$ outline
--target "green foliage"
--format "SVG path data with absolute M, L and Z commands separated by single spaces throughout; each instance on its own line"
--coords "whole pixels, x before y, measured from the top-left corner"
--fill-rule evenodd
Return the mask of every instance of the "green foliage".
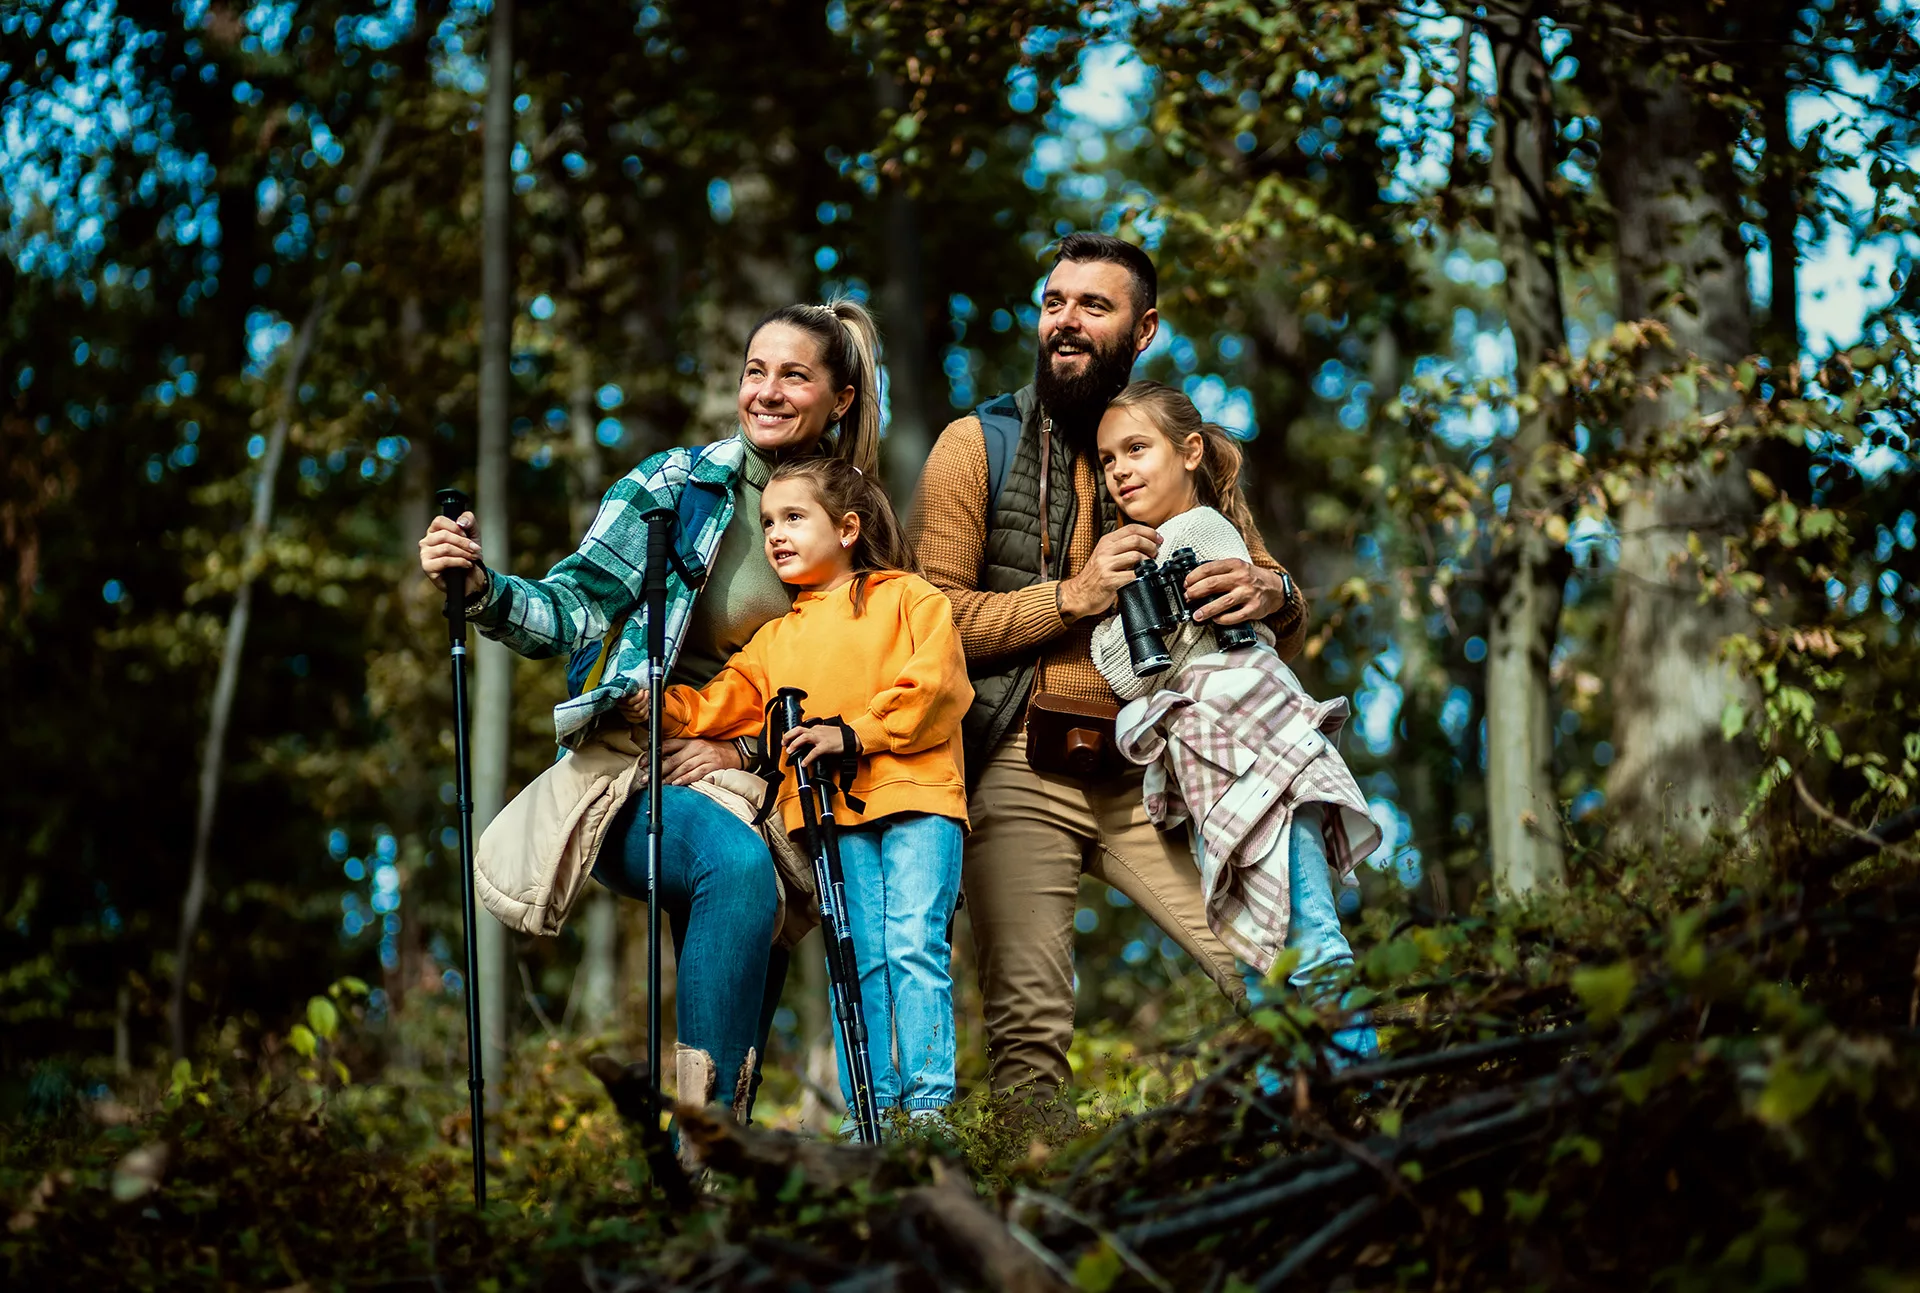
M 1338 1015 L 1288 1009 L 1150 1057 L 1177 1074 L 1167 1092 L 1136 1090 L 1116 1071 L 1082 1088 L 1080 1133 L 968 1101 L 940 1126 L 904 1134 L 878 1162 L 834 1168 L 770 1142 L 756 1152 L 785 1167 L 716 1173 L 691 1214 L 676 1216 L 654 1192 L 635 1147 L 584 1073 L 580 1053 L 556 1040 L 524 1046 L 495 1084 L 508 1098 L 491 1125 L 493 1205 L 477 1216 L 466 1199 L 464 1098 L 452 1063 L 433 1081 L 359 1081 L 320 1072 L 288 1045 L 179 1065 L 126 1103 L 91 1103 L 81 1124 L 27 1123 L 0 1155 L 0 1208 L 11 1218 L 0 1251 L 12 1281 L 36 1287 L 197 1287 L 212 1279 L 262 1285 L 415 1279 L 516 1288 L 575 1278 L 583 1263 L 681 1288 L 728 1269 L 800 1272 L 898 1259 L 894 1226 L 931 1183 L 965 1172 L 991 1217 L 1023 1227 L 1083 1289 L 1182 1286 L 1194 1270 L 1250 1282 L 1336 1209 L 1308 1190 L 1284 1209 L 1263 1209 L 1220 1237 L 1157 1242 L 1137 1228 L 1142 1218 L 1185 1215 L 1191 1200 L 1238 1198 L 1288 1165 L 1362 1161 L 1390 1210 L 1317 1260 L 1368 1287 L 1388 1287 L 1414 1269 L 1455 1269 L 1459 1288 L 1507 1288 L 1506 1258 L 1600 1270 L 1635 1286 L 1746 1287 L 1912 1269 L 1900 1201 L 1915 1182 L 1909 1146 L 1920 1131 L 1920 1056 L 1906 1030 L 1911 961 L 1920 945 L 1920 894 L 1910 883 L 1814 912 L 1709 865 L 1691 901 L 1643 883 L 1639 900 L 1596 886 L 1549 914 L 1421 929 L 1391 943 L 1418 953 L 1403 973 L 1374 980 L 1373 1011 L 1388 1040 L 1392 1072 L 1343 1086 L 1318 1057 Z M 288 1033 L 332 1018 L 327 1046 L 354 1047 L 372 1025 L 354 985 L 342 982 L 288 1022 Z M 1436 1132 L 1491 1110 L 1513 1113 L 1463 1141 Z M 943 1268 L 961 1287 L 982 1287 L 964 1260 Z M 1448 1062 L 1461 1046 L 1491 1047 L 1476 1065 Z M 1644 905 L 1667 917 L 1649 934 Z
M 410 556 L 434 485 L 462 480 L 473 449 L 482 11 L 428 3 L 390 29 L 373 5 L 293 4 L 277 45 L 228 10 L 104 9 L 82 41 L 68 5 L 7 7 L 5 105 L 41 123 L 0 166 L 61 177 L 60 200 L 10 208 L 0 240 L 0 691 L 9 775 L 0 790 L 0 976 L 1 1255 L 20 1286 L 557 1285 L 593 1270 L 723 1286 L 781 1265 L 781 1242 L 850 1267 L 884 1251 L 890 1206 L 956 1163 L 1083 1288 L 1149 1286 L 1123 1233 L 1156 1201 L 1354 1145 L 1397 1208 L 1314 1259 L 1361 1287 L 1783 1287 L 1905 1278 L 1913 1233 L 1891 1203 L 1913 1190 L 1912 934 L 1904 889 L 1823 907 L 1822 846 L 1911 805 L 1920 789 L 1920 551 L 1913 542 L 1914 282 L 1840 344 L 1803 344 L 1792 310 L 1703 296 L 1698 265 L 1665 264 L 1639 284 L 1656 319 L 1620 318 L 1626 245 L 1612 191 L 1644 145 L 1618 114 L 1657 71 L 1707 115 L 1685 198 L 1735 213 L 1729 256 L 1836 228 L 1911 252 L 1916 55 L 1897 8 L 1554 5 L 1546 207 L 1570 347 L 1523 373 L 1492 359 L 1511 320 L 1493 201 L 1487 10 L 1215 1 L 1139 7 L 907 0 L 707 6 L 661 4 L 544 9 L 522 22 L 516 87 L 513 570 L 536 574 L 573 545 L 605 481 L 657 447 L 726 432 L 737 349 L 762 307 L 865 285 L 889 334 L 895 484 L 947 415 L 1030 374 L 1029 295 L 1051 237 L 1077 223 L 1153 243 L 1170 337 L 1142 373 L 1245 394 L 1247 487 L 1270 542 L 1315 599 L 1302 679 L 1392 719 L 1346 747 L 1369 792 L 1406 814 L 1399 852 L 1366 874 L 1354 1002 L 1374 1008 L 1392 1062 L 1515 1043 L 1472 1065 L 1388 1078 L 1359 1100 L 1319 1067 L 1332 1019 L 1277 991 L 1242 1027 L 1140 911 L 1083 894 L 1073 1089 L 1063 1107 L 1031 1112 L 991 1104 L 961 925 L 962 1105 L 859 1189 L 725 1180 L 675 1224 L 582 1066 L 573 976 L 582 936 L 521 944 L 516 1049 L 495 1134 L 497 1207 L 466 1209 L 461 1002 L 440 975 L 458 961 L 443 633 Z M 1617 848 L 1602 801 L 1635 662 L 1619 653 L 1616 546 L 1651 497 L 1728 486 L 1729 514 L 1677 527 L 1674 576 L 1740 625 L 1697 651 L 1752 683 L 1685 753 L 1752 790 L 1714 848 Z M 1571 567 L 1551 660 L 1552 777 L 1577 883 L 1566 901 L 1532 913 L 1485 907 L 1484 664 L 1501 551 L 1535 535 Z M 193 950 L 193 1058 L 157 1060 L 206 709 L 235 591 L 257 585 L 213 856 L 214 907 Z M 1330 1202 L 1143 1257 L 1177 1286 L 1253 1287 L 1336 1213 Z M 1518 1085 L 1553 1094 L 1551 1128 L 1460 1162 L 1429 1136 L 1438 1111 Z M 799 1076 L 820 1034 L 798 974 L 760 1108 L 765 1121 L 817 1130 L 832 1113 Z M 547 764 L 558 670 L 526 661 L 515 672 L 515 784 Z M 292 416 L 273 528 L 253 570 L 242 554 L 263 437 L 283 407 Z M 1069 110 L 1120 40 L 1141 72 L 1135 97 L 1097 129 Z M 57 129 L 63 96 L 107 70 L 134 131 Z M 1794 137 L 1793 96 L 1869 87 L 1865 114 Z M 1510 429 L 1547 408 L 1567 413 L 1565 441 L 1520 462 Z M 1843 893 L 1908 878 L 1911 845 L 1840 875 Z M 290 392 L 287 336 L 324 296 L 330 312 Z M 1736 354 L 1693 354 L 1690 316 L 1737 335 Z M 639 1048 L 633 1000 L 599 1040 Z M 1547 485 L 1542 507 L 1511 503 L 1528 472 Z

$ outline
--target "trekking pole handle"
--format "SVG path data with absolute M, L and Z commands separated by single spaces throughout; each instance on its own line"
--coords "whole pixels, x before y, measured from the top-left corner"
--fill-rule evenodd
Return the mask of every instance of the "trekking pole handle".
M 807 694 L 804 690 L 794 687 L 781 687 L 770 704 L 777 712 L 769 726 L 767 756 L 774 760 L 776 767 L 780 757 L 779 746 L 788 732 L 804 725 L 805 720 L 803 703 Z M 795 772 L 796 784 L 804 798 L 811 789 L 813 782 L 811 771 L 797 758 L 788 762 Z
M 671 508 L 657 507 L 644 512 L 642 519 L 647 524 L 643 591 L 648 612 L 647 648 L 649 661 L 665 661 L 665 606 L 668 587 L 668 572 L 673 554 L 673 529 L 678 516 Z
M 449 621 L 451 638 L 458 643 L 464 638 L 467 570 L 452 567 L 442 573 L 447 597 L 445 613 Z M 458 518 L 471 510 L 471 498 L 463 491 L 450 487 L 436 491 L 436 500 L 442 516 L 457 522 Z

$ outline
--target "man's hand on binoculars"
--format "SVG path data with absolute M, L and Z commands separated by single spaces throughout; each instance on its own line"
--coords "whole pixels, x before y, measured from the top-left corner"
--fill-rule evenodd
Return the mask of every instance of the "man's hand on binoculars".
M 1196 621 L 1233 625 L 1264 619 L 1278 612 L 1286 602 L 1286 585 L 1278 572 L 1268 571 L 1239 559 L 1223 559 L 1204 563 L 1189 573 L 1183 589 L 1189 604 L 1208 598 L 1193 614 Z
M 1068 623 L 1106 613 L 1113 608 L 1119 589 L 1132 580 L 1140 560 L 1158 555 L 1160 544 L 1158 532 L 1146 526 L 1130 523 L 1102 536 L 1084 568 L 1059 585 L 1059 607 Z
M 841 728 L 836 725 L 820 724 L 820 725 L 792 728 L 783 737 L 782 748 L 788 760 L 799 759 L 801 766 L 811 768 L 821 757 L 836 757 L 845 752 L 846 747 Z
M 479 595 L 488 587 L 488 577 L 482 559 L 475 515 L 470 511 L 464 513 L 456 520 L 441 516 L 433 518 L 426 533 L 419 542 L 421 567 L 436 587 L 445 592 L 444 572 L 452 568 L 469 571 L 465 592 L 470 599 Z

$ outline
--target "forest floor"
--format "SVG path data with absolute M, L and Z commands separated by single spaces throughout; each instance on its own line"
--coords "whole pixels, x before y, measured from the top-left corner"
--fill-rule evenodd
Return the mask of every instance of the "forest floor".
M 528 1046 L 502 1088 L 512 1093 L 492 1130 L 489 1208 L 471 1208 L 463 1089 L 400 1071 L 363 1083 L 338 1059 L 351 1051 L 353 985 L 309 1007 L 307 1024 L 260 1052 L 227 1048 L 153 1078 L 140 1101 L 48 1101 L 35 1120 L 10 1128 L 0 1159 L 0 1258 L 11 1288 L 1091 1289 L 1920 1289 L 1920 880 L 1898 868 L 1869 862 L 1830 882 L 1780 886 L 1725 865 L 1655 887 L 1622 873 L 1546 912 L 1398 927 L 1366 946 L 1362 966 L 1386 1048 L 1378 1061 L 1335 1072 L 1321 1058 L 1333 1017 L 1271 1007 L 1202 1040 L 1177 1044 L 1083 1092 L 1079 1127 L 970 1099 L 945 1121 L 874 1150 L 682 1112 L 681 1131 L 704 1149 L 710 1173 L 690 1186 L 647 1121 L 628 1122 L 634 1093 L 602 1086 L 582 1054 L 559 1040 Z

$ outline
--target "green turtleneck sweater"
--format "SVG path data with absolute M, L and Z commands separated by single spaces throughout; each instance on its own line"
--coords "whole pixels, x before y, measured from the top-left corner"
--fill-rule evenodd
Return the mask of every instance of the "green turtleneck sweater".
M 748 440 L 741 473 L 734 486 L 734 512 L 717 549 L 707 581 L 696 600 L 670 682 L 700 688 L 706 686 L 763 625 L 790 612 L 793 597 L 765 557 L 760 518 L 761 495 L 774 466 Z

